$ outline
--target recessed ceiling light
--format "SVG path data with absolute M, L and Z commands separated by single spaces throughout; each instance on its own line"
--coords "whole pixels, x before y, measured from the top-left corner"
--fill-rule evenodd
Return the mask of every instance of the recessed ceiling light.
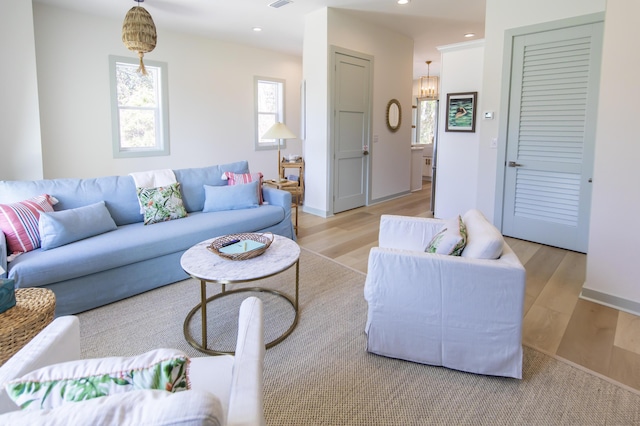
M 397 0 L 397 4 L 402 5 L 408 4 L 411 1 L 409 0 Z
M 262 30 L 262 28 L 258 27 L 254 27 L 251 29 L 255 32 L 261 32 Z
M 468 38 L 476 36 L 475 35 L 475 33 L 467 33 L 463 35 L 465 36 L 464 37 Z

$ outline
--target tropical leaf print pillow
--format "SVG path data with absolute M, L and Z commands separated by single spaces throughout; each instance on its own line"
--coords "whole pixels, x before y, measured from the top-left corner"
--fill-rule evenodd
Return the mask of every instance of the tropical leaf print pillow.
M 159 222 L 182 218 L 188 215 L 184 206 L 180 190 L 180 185 L 177 181 L 176 183 L 166 186 L 154 188 L 137 188 L 137 195 L 144 214 L 144 224 L 147 225 Z
M 439 232 L 434 236 L 425 249 L 425 252 L 432 253 L 460 256 L 466 245 L 467 237 L 467 231 L 460 215 L 447 221 Z
M 34 371 L 20 378 L 6 383 L 5 388 L 10 398 L 22 409 L 51 409 L 67 403 L 76 402 L 141 389 L 163 390 L 169 392 L 176 392 L 189 389 L 188 368 L 190 360 L 183 352 L 172 349 L 157 349 L 135 357 L 115 357 L 74 361 L 52 365 Z

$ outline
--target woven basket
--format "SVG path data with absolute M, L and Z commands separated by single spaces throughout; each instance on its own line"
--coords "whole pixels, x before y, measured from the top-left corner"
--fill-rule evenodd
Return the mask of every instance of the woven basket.
M 53 320 L 55 308 L 55 295 L 51 290 L 40 288 L 15 289 L 16 305 L 0 315 L 0 365 L 4 364 L 7 360 L 17 352 Z
M 211 244 L 207 246 L 207 249 L 224 258 L 232 260 L 244 260 L 256 257 L 263 254 L 270 246 L 274 239 L 273 233 L 269 232 L 262 234 L 250 233 L 232 234 L 220 237 L 214 240 Z M 265 244 L 264 247 L 257 249 L 241 253 L 226 253 L 220 252 L 220 249 L 234 240 L 250 240 Z M 266 236 L 270 234 L 270 238 Z

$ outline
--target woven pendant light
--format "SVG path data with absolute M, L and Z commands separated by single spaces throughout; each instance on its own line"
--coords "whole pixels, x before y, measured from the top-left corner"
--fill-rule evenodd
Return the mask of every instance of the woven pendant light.
M 152 52 L 156 45 L 157 39 L 157 35 L 155 25 L 151 16 L 147 10 L 139 6 L 135 6 L 128 11 L 123 22 L 122 33 L 122 40 L 124 44 L 129 50 L 137 52 L 140 59 L 140 63 L 138 71 L 145 75 L 147 74 L 144 66 L 143 59 L 144 53 Z M 139 4 L 141 0 L 136 0 Z

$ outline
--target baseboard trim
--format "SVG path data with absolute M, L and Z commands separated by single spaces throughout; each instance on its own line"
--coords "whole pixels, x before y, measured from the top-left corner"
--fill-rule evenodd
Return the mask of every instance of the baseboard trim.
M 327 211 L 317 209 L 309 207 L 305 205 L 302 206 L 302 211 L 310 214 L 324 218 L 328 218 L 334 215 L 332 214 Z
M 594 290 L 583 288 L 579 296 L 579 298 L 613 308 L 638 316 L 640 316 L 640 303 Z
M 372 200 L 366 205 L 369 206 L 381 203 L 409 195 L 413 192 L 416 192 L 422 189 L 414 191 L 403 191 L 403 192 Z M 321 217 L 326 218 L 334 216 L 334 214 L 327 211 L 316 209 L 303 205 L 301 210 L 306 213 L 307 213 Z
M 370 201 L 369 206 L 377 204 L 388 201 L 406 196 L 411 194 L 411 191 L 403 191 L 403 192 L 391 195 L 373 200 Z

